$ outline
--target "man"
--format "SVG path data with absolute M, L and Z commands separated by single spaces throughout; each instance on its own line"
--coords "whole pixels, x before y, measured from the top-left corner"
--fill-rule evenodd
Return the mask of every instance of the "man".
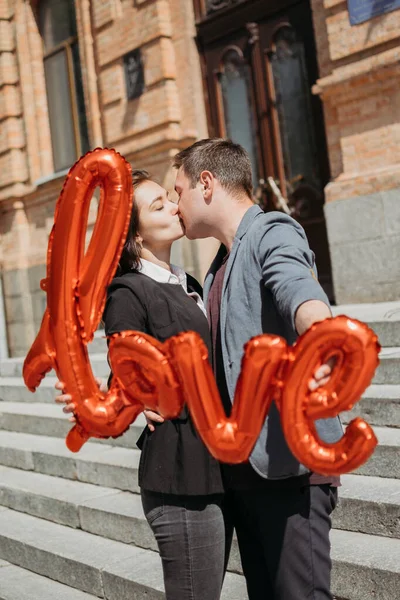
M 188 239 L 214 237 L 222 243 L 205 279 L 204 294 L 207 305 L 213 342 L 213 365 L 222 400 L 229 415 L 240 368 L 244 345 L 251 337 L 263 333 L 278 334 L 291 344 L 314 323 L 332 316 L 328 300 L 317 279 L 313 255 L 301 226 L 287 215 L 277 212 L 265 213 L 252 201 L 252 172 L 249 157 L 241 146 L 224 139 L 204 139 L 175 155 L 174 165 L 177 169 L 175 188 L 179 198 L 179 211 Z M 236 530 L 242 563 L 250 600 L 327 600 L 332 598 L 330 591 L 330 515 L 336 504 L 338 478 L 310 474 L 292 455 L 284 439 L 277 409 L 273 404 L 248 464 L 222 466 L 227 493 L 227 511 Z M 343 434 L 338 418 L 316 422 L 319 435 L 325 442 L 336 442 Z M 331 371 L 331 365 L 323 365 L 315 375 L 309 386 L 314 389 L 326 381 Z

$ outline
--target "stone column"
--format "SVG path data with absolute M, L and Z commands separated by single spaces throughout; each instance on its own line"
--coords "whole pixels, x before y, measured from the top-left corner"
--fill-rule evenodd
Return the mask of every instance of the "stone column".
M 30 244 L 29 225 L 25 212 L 24 203 L 19 200 L 13 202 L 11 211 L 2 215 L 2 226 L 9 225 L 3 229 L 4 241 L 4 251 L 7 256 L 7 268 L 3 273 L 5 311 L 8 328 L 9 351 L 11 356 L 23 356 L 33 341 L 36 331 L 35 327 L 31 288 L 35 282 L 32 280 L 28 262 Z

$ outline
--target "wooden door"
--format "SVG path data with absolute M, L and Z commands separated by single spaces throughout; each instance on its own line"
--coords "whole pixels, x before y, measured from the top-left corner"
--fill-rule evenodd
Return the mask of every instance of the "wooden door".
M 294 4 L 288 0 L 284 9 L 280 10 L 276 6 L 270 15 L 264 3 L 250 2 L 225 8 L 224 15 L 218 15 L 219 27 L 213 26 L 213 14 L 198 26 L 207 96 L 207 105 L 211 135 L 229 137 L 244 146 L 250 154 L 256 198 L 264 210 L 283 210 L 299 221 L 305 230 L 311 247 L 315 253 L 320 281 L 332 301 L 331 267 L 323 208 L 325 186 L 329 180 L 329 168 L 321 103 L 318 97 L 312 94 L 311 89 L 318 76 L 315 44 L 309 2 L 303 1 Z

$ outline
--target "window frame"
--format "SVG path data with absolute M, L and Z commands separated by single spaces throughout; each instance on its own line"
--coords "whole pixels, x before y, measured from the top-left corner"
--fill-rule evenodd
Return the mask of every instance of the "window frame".
M 80 124 L 77 94 L 77 86 L 74 69 L 73 46 L 77 44 L 79 50 L 79 43 L 78 32 L 74 35 L 70 36 L 49 50 L 46 50 L 43 32 L 39 25 L 40 21 L 39 14 L 41 1 L 38 0 L 35 7 L 39 33 L 41 38 L 42 48 L 42 58 L 46 91 L 46 98 L 48 98 L 47 86 L 49 85 L 45 73 L 45 64 L 46 60 L 61 52 L 65 53 L 67 69 L 69 99 L 71 110 L 72 120 L 72 124 L 74 135 L 75 156 L 72 162 L 69 166 L 56 169 L 54 165 L 54 172 L 61 172 L 72 166 L 77 159 L 83 154 L 82 135 Z M 48 119 L 52 146 L 53 166 L 56 162 L 56 153 L 54 147 L 54 139 L 52 129 L 52 120 L 48 105 Z M 87 123 L 86 106 L 85 108 L 85 118 Z M 47 10 L 51 10 L 50 3 Z
M 205 81 L 209 99 L 210 131 L 211 135 L 222 137 L 226 136 L 224 107 L 221 87 L 219 79 L 223 66 L 223 57 L 230 50 L 235 50 L 241 54 L 249 67 L 249 91 L 250 109 L 253 115 L 256 140 L 256 150 L 257 172 L 260 180 L 264 179 L 266 169 L 275 172 L 274 155 L 269 149 L 273 137 L 268 119 L 267 101 L 263 93 L 264 85 L 263 80 L 265 76 L 262 69 L 262 56 L 260 51 L 258 38 L 253 37 L 251 26 L 247 27 L 230 37 L 229 41 L 223 38 L 204 48 L 203 53 L 205 63 L 204 67 Z
M 258 122 L 258 115 L 257 104 L 255 94 L 255 85 L 254 68 L 252 62 L 252 57 L 246 57 L 247 43 L 246 37 L 236 43 L 229 43 L 221 47 L 216 55 L 218 62 L 218 66 L 213 71 L 213 83 L 214 87 L 213 92 L 216 101 L 217 109 L 218 137 L 228 137 L 228 133 L 226 127 L 226 111 L 221 79 L 226 67 L 225 58 L 229 52 L 235 52 L 244 64 L 247 70 L 246 79 L 249 107 L 250 125 L 254 134 L 255 140 L 254 148 L 255 170 L 258 181 L 260 177 L 261 163 L 260 150 L 258 142 L 257 128 Z

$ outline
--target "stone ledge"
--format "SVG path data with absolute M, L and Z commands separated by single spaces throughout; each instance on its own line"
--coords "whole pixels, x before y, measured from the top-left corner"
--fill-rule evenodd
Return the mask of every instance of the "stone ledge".
M 392 164 L 390 166 L 376 170 L 371 173 L 370 171 L 351 173 L 343 173 L 329 183 L 325 188 L 326 205 L 337 200 L 345 200 L 361 196 L 366 196 L 399 188 L 400 176 L 400 165 Z
M 396 47 L 381 53 L 335 69 L 332 74 L 318 80 L 312 89 L 313 94 L 325 96 L 332 95 L 339 95 L 341 92 L 341 87 L 344 83 L 353 82 L 358 79 L 367 76 L 372 80 L 377 79 L 389 78 L 393 74 L 393 70 L 398 71 L 400 59 L 400 48 Z

